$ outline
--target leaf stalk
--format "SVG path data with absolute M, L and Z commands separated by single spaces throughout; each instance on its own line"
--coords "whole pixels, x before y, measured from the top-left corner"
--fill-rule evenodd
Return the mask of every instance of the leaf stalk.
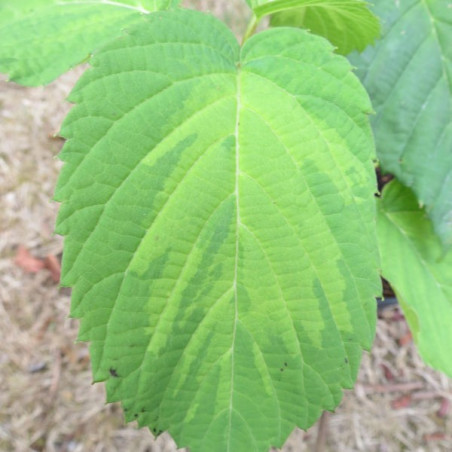
M 254 14 L 253 14 L 249 22 L 246 30 L 242 40 L 242 46 L 254 33 L 256 29 L 258 24 L 258 20 L 256 15 Z

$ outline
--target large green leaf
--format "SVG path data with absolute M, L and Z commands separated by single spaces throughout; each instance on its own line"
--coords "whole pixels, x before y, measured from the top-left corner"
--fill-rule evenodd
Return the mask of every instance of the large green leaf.
M 434 0 L 383 0 L 376 2 L 374 10 L 382 18 L 384 38 L 374 47 L 368 48 L 361 56 L 353 55 L 350 60 L 358 67 L 358 72 L 371 97 L 377 114 L 373 121 L 379 159 L 384 170 L 395 175 L 405 185 L 413 189 L 421 203 L 426 205 L 426 210 L 433 223 L 436 232 L 446 247 L 452 245 L 452 9 L 448 1 Z
M 370 346 L 374 335 L 375 297 L 380 285 L 377 273 L 372 135 L 368 121 L 369 99 L 345 58 L 335 55 L 327 41 L 298 29 L 274 29 L 252 37 L 241 50 L 233 35 L 220 21 L 190 10 L 157 13 L 97 54 L 70 97 L 76 104 L 61 131 L 68 140 L 61 156 L 65 163 L 56 195 L 62 202 L 57 231 L 66 236 L 63 266 L 63 284 L 73 286 L 72 315 L 82 318 L 80 339 L 90 341 L 95 382 L 106 380 L 109 401 L 122 400 L 127 418 L 149 426 L 155 434 L 168 429 L 180 447 L 189 446 L 191 451 L 266 451 L 271 445 L 280 446 L 295 425 L 306 428 L 316 420 L 322 409 L 333 409 L 341 398 L 343 388 L 353 385 L 363 348 Z
M 115 1 L 99 0 L 24 0 L 17 1 L 0 0 L 0 72 L 8 73 L 11 80 L 21 84 L 34 86 L 48 83 L 63 73 L 89 58 L 90 54 L 110 40 L 120 35 L 123 28 L 139 21 L 143 15 L 156 10 L 166 9 L 177 4 L 179 0 L 119 0 Z
M 271 14 L 271 26 L 294 26 L 308 29 L 314 33 L 327 38 L 337 47 L 338 53 L 347 54 L 354 50 L 362 50 L 379 36 L 380 26 L 377 17 L 370 11 L 367 2 L 359 0 L 247 0 L 258 19 Z
M 402 306 L 421 355 L 428 364 L 452 376 L 452 361 L 451 357 L 452 331 L 452 251 L 444 256 L 440 242 L 433 232 L 432 226 L 425 213 L 418 205 L 416 198 L 412 191 L 394 181 L 385 187 L 382 198 L 379 204 L 378 231 L 383 275 L 392 285 Z

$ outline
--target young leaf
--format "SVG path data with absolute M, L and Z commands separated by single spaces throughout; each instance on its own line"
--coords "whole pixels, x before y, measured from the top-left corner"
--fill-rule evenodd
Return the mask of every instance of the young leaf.
M 424 210 L 419 208 L 414 193 L 395 180 L 384 188 L 382 199 L 379 201 L 378 232 L 383 276 L 390 282 L 398 297 L 421 355 L 425 361 L 433 367 L 452 376 L 452 364 L 450 350 L 452 339 L 452 251 L 444 256 L 440 242 L 434 233 L 431 223 L 426 216 Z
M 343 387 L 350 387 L 356 376 L 362 348 L 371 346 L 375 324 L 375 296 L 380 286 L 377 272 L 372 135 L 368 121 L 369 99 L 344 58 L 333 54 L 327 41 L 298 29 L 275 29 L 253 36 L 241 50 L 231 31 L 213 17 L 189 10 L 156 13 L 97 54 L 70 97 L 76 103 L 61 132 L 68 140 L 61 156 L 65 163 L 56 195 L 62 202 L 57 232 L 66 235 L 62 283 L 73 286 L 72 316 L 82 318 L 80 339 L 90 341 L 94 381 L 107 380 L 108 401 L 122 400 L 127 419 L 149 426 L 155 434 L 168 429 L 180 447 L 189 446 L 191 451 L 266 451 L 271 445 L 280 446 L 296 424 L 307 429 L 325 409 L 333 409 L 340 401 Z
M 425 0 L 381 0 L 375 4 L 374 11 L 381 17 L 384 29 L 382 40 L 374 47 L 369 48 L 361 55 L 352 55 L 351 60 L 358 68 L 358 73 L 369 92 L 377 114 L 372 121 L 377 145 L 377 151 L 383 170 L 393 174 L 405 185 L 413 189 L 421 204 L 425 204 L 427 213 L 433 222 L 435 231 L 446 248 L 452 246 L 452 39 L 452 9 L 447 1 Z
M 361 0 L 250 0 L 249 3 L 258 19 L 271 14 L 271 26 L 291 26 L 305 28 L 314 33 L 329 39 L 337 48 L 337 52 L 345 55 L 354 50 L 362 50 L 380 35 L 380 27 L 378 18 L 370 11 L 366 2 Z
M 110 40 L 120 35 L 122 29 L 140 20 L 144 14 L 157 10 L 166 9 L 180 2 L 176 0 L 114 0 L 23 0 L 12 2 L 8 0 L 0 0 L 0 72 L 8 73 L 11 80 L 24 85 L 35 86 L 48 83 L 78 64 L 89 58 L 90 54 Z

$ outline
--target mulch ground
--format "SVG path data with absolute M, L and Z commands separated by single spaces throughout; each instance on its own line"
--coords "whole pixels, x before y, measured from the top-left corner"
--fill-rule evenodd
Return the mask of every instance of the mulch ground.
M 79 321 L 69 318 L 70 292 L 58 286 L 58 263 L 62 250 L 62 238 L 52 233 L 58 206 L 51 198 L 61 163 L 55 158 L 63 142 L 54 136 L 70 106 L 64 100 L 82 70 L 78 68 L 45 88 L 25 88 L 6 83 L 4 78 L 0 79 L 0 451 L 96 452 L 100 451 L 171 452 L 177 449 L 168 434 L 161 435 L 156 441 L 146 429 L 139 430 L 133 423 L 125 426 L 119 404 L 105 405 L 103 384 L 92 385 L 89 357 L 86 344 L 75 342 Z M 452 380 L 428 368 L 417 354 L 404 318 L 398 307 L 390 307 L 383 312 L 378 323 L 376 340 L 371 352 L 364 354 L 357 385 L 352 391 L 347 391 L 340 406 L 307 432 L 295 430 L 282 451 L 338 451 L 395 452 L 403 450 L 414 451 L 452 451 Z M 229 2 L 228 8 L 213 6 L 223 2 L 196 2 L 231 21 L 236 2 Z M 243 24 L 237 20 L 234 25 L 239 29 Z

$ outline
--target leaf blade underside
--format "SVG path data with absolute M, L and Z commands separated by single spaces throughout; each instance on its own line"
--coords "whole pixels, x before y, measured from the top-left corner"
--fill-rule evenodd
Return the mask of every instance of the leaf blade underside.
M 383 277 L 388 280 L 395 291 L 403 309 L 421 356 L 431 366 L 452 376 L 452 364 L 450 358 L 450 345 L 452 341 L 452 331 L 450 327 L 452 323 L 452 251 L 444 255 L 440 242 L 434 233 L 432 226 L 423 209 L 419 208 L 415 196 L 411 190 L 403 186 L 396 180 L 384 187 L 383 196 L 379 201 L 378 232 Z
M 327 42 L 302 30 L 274 29 L 255 36 L 241 50 L 231 32 L 214 18 L 190 10 L 151 14 L 145 27 L 136 27 L 98 54 L 70 97 L 77 104 L 67 118 L 61 134 L 69 139 L 62 153 L 64 165 L 55 197 L 62 202 L 57 231 L 66 236 L 62 283 L 73 286 L 72 315 L 81 319 L 80 339 L 90 341 L 95 381 L 107 380 L 108 401 L 122 400 L 127 420 L 137 419 L 140 425 L 148 425 L 155 434 L 167 429 L 181 447 L 188 445 L 192 451 L 230 450 L 265 451 L 272 445 L 280 446 L 296 424 L 305 428 L 316 420 L 323 408 L 332 409 L 339 403 L 343 388 L 353 385 L 363 348 L 371 346 L 375 323 L 375 296 L 379 290 L 374 226 L 375 208 L 373 197 L 375 177 L 371 160 L 373 145 L 366 113 L 370 101 L 344 58 L 333 55 Z
M 270 26 L 289 26 L 307 29 L 316 34 L 326 38 L 337 47 L 337 52 L 344 55 L 354 50 L 362 51 L 367 45 L 373 43 L 380 33 L 379 19 L 370 11 L 368 3 L 360 0 L 249 0 L 248 3 L 259 20 L 266 15 L 271 15 Z
M 383 37 L 374 47 L 370 47 L 361 55 L 352 54 L 350 60 L 357 67 L 357 71 L 372 100 L 377 115 L 371 120 L 376 139 L 378 156 L 383 170 L 396 176 L 398 180 L 415 192 L 421 205 L 425 205 L 428 214 L 445 248 L 449 248 L 452 243 L 452 48 L 452 10 L 446 1 L 418 0 L 402 0 L 398 2 L 386 0 L 375 3 L 373 10 L 382 19 Z
M 116 1 L 104 0 L 23 0 L 13 3 L 8 0 L 0 0 L 0 72 L 8 73 L 11 80 L 23 85 L 34 86 L 46 84 L 89 58 L 92 52 L 99 49 L 110 40 L 121 35 L 123 29 L 141 20 L 143 16 L 153 11 L 165 9 L 175 6 L 179 1 L 173 0 L 147 0 L 143 1 L 133 0 L 120 0 Z

